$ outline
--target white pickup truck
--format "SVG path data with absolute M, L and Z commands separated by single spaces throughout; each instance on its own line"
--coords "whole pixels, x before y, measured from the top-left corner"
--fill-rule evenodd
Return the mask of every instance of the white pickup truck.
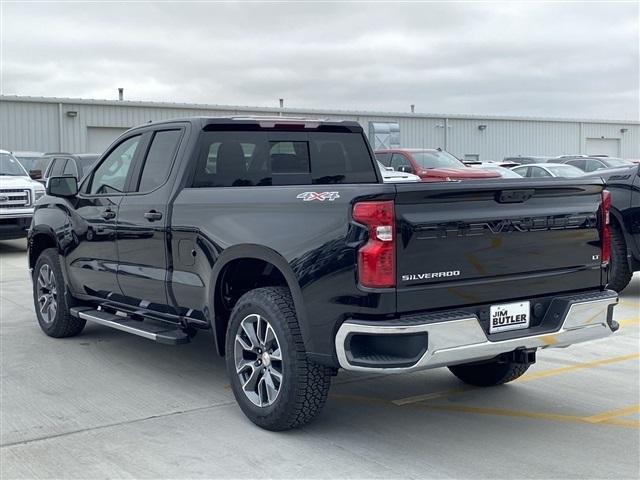
M 0 150 L 0 240 L 15 239 L 25 237 L 30 226 L 34 210 L 34 203 L 45 194 L 45 186 L 30 178 L 27 172 L 15 157 L 8 151 Z

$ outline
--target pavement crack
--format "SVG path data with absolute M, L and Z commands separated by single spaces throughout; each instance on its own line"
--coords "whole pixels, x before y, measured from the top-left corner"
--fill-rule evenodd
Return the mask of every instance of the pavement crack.
M 234 400 L 213 405 L 210 405 L 183 410 L 170 412 L 163 414 L 153 415 L 146 417 L 101 425 L 62 433 L 13 442 L 0 444 L 0 449 L 31 444 L 52 439 L 60 438 L 88 432 L 97 431 L 114 427 L 139 423 L 160 418 L 166 418 L 178 415 L 196 412 L 223 407 L 235 404 Z

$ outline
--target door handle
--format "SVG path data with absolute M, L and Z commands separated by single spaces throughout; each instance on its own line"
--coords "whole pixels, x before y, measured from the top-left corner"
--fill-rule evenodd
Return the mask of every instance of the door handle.
M 162 217 L 162 213 L 154 210 L 145 213 L 144 216 L 147 220 L 152 221 L 160 220 Z
M 116 213 L 112 210 L 110 208 L 106 208 L 101 214 L 102 218 L 109 220 L 109 219 L 113 219 L 116 217 Z

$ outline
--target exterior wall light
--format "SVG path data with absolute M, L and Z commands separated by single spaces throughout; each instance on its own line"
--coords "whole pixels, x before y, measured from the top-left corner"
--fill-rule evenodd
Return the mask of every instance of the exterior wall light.
M 483 131 L 487 129 L 487 125 L 483 124 L 479 125 L 478 126 L 478 130 Z
M 621 128 L 620 131 L 620 133 L 626 133 L 628 130 L 628 128 Z
M 72 117 L 77 117 L 78 113 L 77 111 L 67 111 L 66 114 L 69 117 L 74 118 Z

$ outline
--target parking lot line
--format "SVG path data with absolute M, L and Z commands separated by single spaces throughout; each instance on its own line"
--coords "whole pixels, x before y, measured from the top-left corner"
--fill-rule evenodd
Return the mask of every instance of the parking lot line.
M 436 405 L 421 403 L 411 404 L 410 407 L 431 410 L 456 412 L 499 416 L 529 418 L 533 419 L 597 425 L 611 425 L 629 428 L 640 429 L 640 421 L 636 420 L 625 420 L 614 418 L 620 416 L 633 413 L 637 410 L 638 406 L 627 407 L 615 411 L 605 412 L 600 420 L 594 421 L 599 415 L 583 417 L 583 416 L 568 415 L 549 413 L 513 410 L 498 408 L 466 406 L 456 405 Z M 615 415 L 609 419 L 605 415 Z
M 631 406 L 612 410 L 598 414 L 587 417 L 584 419 L 593 423 L 598 423 L 615 418 L 623 416 L 631 415 L 636 413 L 640 413 L 640 404 L 636 404 Z
M 606 425 L 637 429 L 640 429 L 640 421 L 631 419 L 620 419 L 619 417 L 635 413 L 640 410 L 640 405 L 635 405 L 605 412 L 600 414 L 588 416 L 558 414 L 552 413 L 514 410 L 499 408 L 456 405 L 437 405 L 421 402 L 402 405 L 411 408 L 425 410 L 463 413 L 526 418 L 540 420 L 596 425 Z M 382 399 L 353 395 L 331 394 L 332 399 L 349 401 L 379 406 L 389 406 L 394 405 L 399 406 L 395 402 Z
M 516 382 L 524 382 L 546 378 L 574 371 L 598 367 L 599 366 L 617 363 L 640 358 L 640 353 L 637 353 L 609 358 L 562 367 L 528 374 L 513 381 Z M 438 398 L 447 397 L 458 394 L 481 389 L 481 387 L 476 387 L 468 386 L 445 391 L 413 396 L 392 401 L 397 405 L 404 405 L 421 402 Z
M 639 306 L 640 302 L 636 300 L 637 301 L 628 300 L 624 299 L 620 299 L 618 303 L 621 305 L 626 306 L 633 306 L 637 308 Z
M 540 371 L 525 375 L 513 381 L 520 383 L 558 375 L 574 371 L 598 367 L 599 366 L 622 362 L 640 358 L 640 352 L 635 352 L 637 353 L 609 358 L 562 367 L 554 369 Z
M 628 319 L 620 320 L 618 323 L 622 326 L 626 326 L 640 324 L 640 318 L 632 318 Z

